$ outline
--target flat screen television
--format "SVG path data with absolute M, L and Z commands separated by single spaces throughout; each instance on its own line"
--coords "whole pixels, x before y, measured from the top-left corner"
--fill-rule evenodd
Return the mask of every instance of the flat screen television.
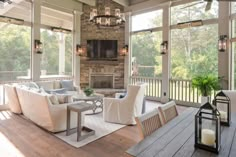
M 118 54 L 117 45 L 118 40 L 87 40 L 87 57 L 91 59 L 98 60 L 102 60 L 117 59 Z

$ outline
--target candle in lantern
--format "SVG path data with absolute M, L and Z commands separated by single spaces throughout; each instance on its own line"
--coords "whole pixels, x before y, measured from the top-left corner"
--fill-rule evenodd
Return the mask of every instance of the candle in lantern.
M 223 111 L 219 111 L 220 113 L 221 120 L 223 120 L 223 121 L 227 120 L 227 113 Z
M 215 144 L 215 132 L 213 130 L 207 129 L 203 129 L 202 132 L 202 136 L 201 141 L 203 144 L 210 145 L 211 146 Z

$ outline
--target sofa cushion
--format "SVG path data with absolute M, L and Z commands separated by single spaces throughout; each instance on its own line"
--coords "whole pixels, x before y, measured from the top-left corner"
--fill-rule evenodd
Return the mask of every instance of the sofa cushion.
M 40 82 L 36 82 L 38 86 L 44 88 L 45 90 L 49 90 L 54 89 L 54 81 L 44 81 Z
M 60 80 L 55 80 L 54 83 L 54 89 L 58 89 L 62 88 L 61 85 L 60 81 L 61 82 Z
M 29 82 L 28 86 L 31 88 L 34 88 L 39 89 L 40 87 L 34 82 Z
M 58 100 L 59 104 L 62 104 L 72 102 L 72 95 L 68 94 L 62 94 L 54 93 L 53 92 L 54 96 L 55 94 Z
M 25 86 L 29 88 L 28 89 L 32 88 L 39 89 L 40 87 L 34 82 L 25 82 L 27 83 L 23 83 L 16 85 L 19 86 L 17 85 L 21 86 Z
M 68 89 L 66 90 L 70 91 L 74 91 L 74 89 L 73 80 L 61 80 L 61 83 L 60 81 L 62 88 Z
M 30 88 L 27 90 L 29 90 L 36 93 L 40 93 L 41 91 L 41 89 L 39 88 Z
M 55 93 L 60 94 L 64 94 L 68 91 L 64 88 L 60 88 L 62 89 L 55 89 L 45 90 L 48 94 L 52 94 Z
M 53 94 L 49 94 L 48 96 L 50 101 L 51 101 L 51 104 L 56 105 L 60 104 L 59 103 L 57 96 Z

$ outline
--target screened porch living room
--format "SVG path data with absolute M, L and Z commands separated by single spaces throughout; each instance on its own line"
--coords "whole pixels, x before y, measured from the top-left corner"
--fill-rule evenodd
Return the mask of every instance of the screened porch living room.
M 236 125 L 235 41 L 236 2 L 232 1 L 204 0 L 0 0 L 0 120 L 0 156 L 7 157 L 15 156 L 26 157 L 38 156 L 49 157 L 57 156 L 64 157 L 69 156 L 100 157 L 121 156 L 140 157 L 159 156 L 163 157 L 180 156 L 234 156 L 236 144 L 235 139 Z

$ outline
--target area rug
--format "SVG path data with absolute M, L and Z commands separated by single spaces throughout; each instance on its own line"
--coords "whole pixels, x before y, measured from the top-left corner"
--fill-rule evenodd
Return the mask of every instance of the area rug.
M 102 116 L 101 112 L 100 114 L 90 115 L 86 115 L 85 118 L 85 126 L 86 126 L 94 130 L 95 130 L 95 135 L 93 135 L 81 141 L 77 142 L 77 134 L 75 133 L 69 136 L 66 136 L 66 132 L 56 133 L 58 134 L 52 134 L 55 136 L 59 138 L 65 142 L 77 148 L 81 147 L 96 140 L 114 132 L 126 126 L 124 125 L 116 124 L 105 122 L 104 121 L 102 117 Z

